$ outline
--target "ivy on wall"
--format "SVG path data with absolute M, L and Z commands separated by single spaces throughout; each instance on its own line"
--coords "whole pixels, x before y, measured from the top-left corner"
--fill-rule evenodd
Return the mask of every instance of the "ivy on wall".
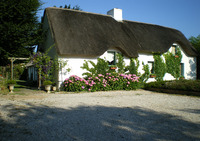
M 166 66 L 164 61 L 161 56 L 161 54 L 155 54 L 153 55 L 154 61 L 154 71 L 156 75 L 155 79 L 158 81 L 163 81 L 163 78 L 166 72 Z
M 117 61 L 116 65 L 118 69 L 119 74 L 120 73 L 124 73 L 125 71 L 125 66 L 124 57 L 119 53 L 117 53 Z
M 130 65 L 128 66 L 128 70 L 130 74 L 134 74 L 138 75 L 139 74 L 138 71 L 139 66 L 139 62 L 138 58 L 134 59 L 135 58 L 130 58 Z
M 180 65 L 182 57 L 182 56 L 180 48 L 177 48 L 176 54 L 175 55 L 168 51 L 166 54 L 164 54 L 166 65 L 166 72 L 171 74 L 174 78 L 178 79 L 180 76 Z

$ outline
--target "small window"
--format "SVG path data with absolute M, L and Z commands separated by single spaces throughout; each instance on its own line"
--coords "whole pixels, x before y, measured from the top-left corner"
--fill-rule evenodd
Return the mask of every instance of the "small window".
M 151 75 L 152 74 L 154 73 L 154 62 L 148 61 L 148 64 Z
M 180 63 L 180 75 L 183 76 L 184 76 L 184 63 Z
M 176 55 L 177 51 L 177 47 L 178 46 L 174 45 L 172 47 L 172 54 L 175 55 Z
M 107 54 L 107 58 L 106 58 L 110 66 L 111 65 L 116 65 L 116 52 L 114 51 L 108 51 Z

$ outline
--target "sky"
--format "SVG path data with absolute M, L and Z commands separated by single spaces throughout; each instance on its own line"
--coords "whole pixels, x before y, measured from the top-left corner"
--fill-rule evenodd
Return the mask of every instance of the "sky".
M 83 11 L 102 14 L 107 14 L 107 10 L 108 11 L 114 8 L 118 8 L 122 9 L 123 13 L 123 19 L 126 20 L 141 22 L 159 25 L 176 29 L 180 31 L 188 38 L 192 36 L 197 37 L 200 33 L 200 0 L 39 0 L 44 4 L 41 6 L 41 10 L 37 13 L 40 20 L 45 8 L 50 7 L 57 6 L 55 7 L 65 6 L 65 4 L 73 6 L 78 5 Z

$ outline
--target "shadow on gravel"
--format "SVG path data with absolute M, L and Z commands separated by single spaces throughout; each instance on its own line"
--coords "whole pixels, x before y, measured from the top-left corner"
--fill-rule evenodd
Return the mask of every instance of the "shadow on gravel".
M 0 115 L 0 135 L 1 141 L 13 140 L 14 141 L 36 141 L 34 140 L 41 141 L 47 140 L 50 141 L 59 141 L 63 140 L 70 141 L 76 140 L 85 141 L 100 141 L 109 140 L 116 141 L 143 140 L 200 140 L 200 124 L 196 124 L 184 120 L 179 117 L 168 114 L 156 112 L 148 109 L 144 109 L 139 107 L 128 108 L 106 107 L 98 106 L 94 107 L 90 107 L 80 106 L 76 108 L 66 109 L 44 106 L 38 106 L 27 104 L 24 106 L 16 105 L 11 105 L 1 106 L 1 111 L 9 111 L 8 118 L 14 119 L 10 122 L 6 122 Z

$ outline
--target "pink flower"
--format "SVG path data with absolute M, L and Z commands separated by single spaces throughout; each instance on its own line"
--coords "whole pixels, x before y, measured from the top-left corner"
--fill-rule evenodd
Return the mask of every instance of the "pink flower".
M 88 89 L 88 91 L 91 91 L 91 89 Z
M 127 83 L 130 84 L 129 80 Z
M 80 88 L 84 89 L 86 87 L 83 86 Z

